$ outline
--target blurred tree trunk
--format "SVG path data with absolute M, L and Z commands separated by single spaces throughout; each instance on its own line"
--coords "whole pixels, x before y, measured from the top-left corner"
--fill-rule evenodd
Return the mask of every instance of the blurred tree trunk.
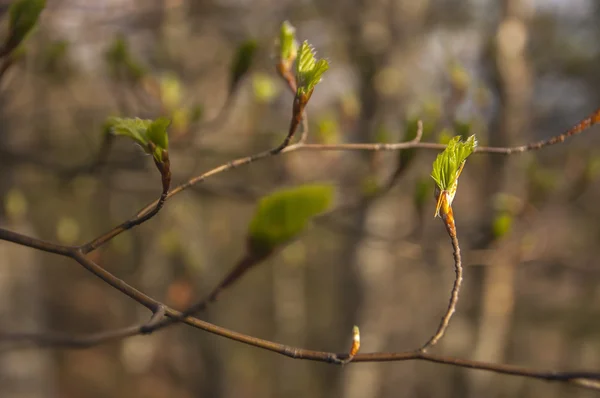
M 475 360 L 496 363 L 504 362 L 514 308 L 515 294 L 515 272 L 520 260 L 522 229 L 515 218 L 512 234 L 501 240 L 496 240 L 491 231 L 494 220 L 498 213 L 496 208 L 499 194 L 507 194 L 522 198 L 525 192 L 526 158 L 530 155 L 509 157 L 495 156 L 489 157 L 487 185 L 484 195 L 489 198 L 488 207 L 489 215 L 486 222 L 487 246 L 493 254 L 487 259 L 483 272 L 483 281 L 481 303 L 481 313 L 478 319 L 478 336 L 475 343 L 473 356 Z M 529 34 L 527 24 L 532 12 L 525 0 L 504 0 L 502 18 L 498 26 L 493 43 L 497 90 L 500 97 L 500 107 L 496 125 L 492 129 L 490 145 L 503 147 L 517 145 L 522 142 L 528 142 L 530 126 L 532 91 L 531 73 L 526 55 L 526 47 Z M 507 390 L 492 388 L 501 381 L 495 374 L 472 371 L 470 375 L 471 387 L 471 396 L 478 397 L 497 391 L 496 396 L 500 396 Z

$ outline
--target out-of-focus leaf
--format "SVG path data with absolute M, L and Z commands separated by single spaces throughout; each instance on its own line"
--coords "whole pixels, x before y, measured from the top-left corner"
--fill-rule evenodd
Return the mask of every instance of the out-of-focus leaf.
M 109 65 L 110 70 L 113 77 L 123 77 L 134 81 L 138 81 L 147 74 L 144 67 L 137 61 L 132 56 L 127 42 L 123 36 L 118 35 L 111 46 L 106 53 L 106 59 Z
M 160 92 L 161 100 L 166 109 L 173 110 L 180 106 L 182 101 L 183 90 L 180 81 L 176 75 L 169 73 L 164 76 L 160 81 Z
M 71 217 L 65 217 L 67 216 L 59 218 L 56 228 L 56 233 L 59 240 L 60 241 L 65 244 L 72 244 L 78 240 L 80 233 L 80 226 L 77 220 Z
M 492 231 L 494 238 L 499 239 L 507 235 L 511 230 L 513 222 L 514 217 L 510 213 L 505 211 L 500 211 L 495 217 L 492 224 Z
M 289 66 L 295 59 L 297 55 L 298 47 L 295 37 L 295 29 L 288 21 L 284 21 L 281 26 L 280 33 L 279 41 L 280 61 L 284 63 Z
M 190 109 L 190 113 L 189 118 L 191 123 L 195 123 L 201 120 L 204 114 L 204 109 L 202 105 L 195 105 Z
M 276 192 L 261 199 L 259 203 L 254 216 L 249 226 L 248 235 L 249 248 L 253 254 L 262 255 L 270 252 L 294 238 L 304 230 L 313 217 L 329 209 L 332 204 L 334 195 L 334 189 L 331 185 L 323 184 L 317 184 L 297 187 Z
M 3 49 L 3 53 L 6 54 L 12 51 L 20 45 L 27 37 L 36 25 L 37 22 L 41 13 L 44 9 L 46 4 L 46 0 L 16 0 L 11 5 L 9 11 L 9 33 Z
M 418 213 L 421 213 L 425 206 L 425 205 L 431 196 L 431 189 L 430 180 L 425 178 L 421 178 L 416 181 L 413 202 Z
M 334 115 L 329 114 L 321 117 L 317 120 L 317 128 L 316 135 L 319 142 L 323 144 L 335 144 L 338 140 L 340 132 L 339 126 L 337 121 Z
M 275 98 L 279 91 L 279 86 L 277 86 L 272 78 L 268 75 L 262 73 L 258 73 L 254 75 L 252 80 L 253 86 L 254 95 L 257 101 L 261 103 L 269 103 Z
M 26 215 L 28 208 L 28 203 L 27 199 L 24 194 L 20 189 L 16 188 L 11 188 L 6 194 L 4 198 L 4 205 L 5 211 L 7 216 L 13 219 L 18 219 Z
M 231 69 L 230 88 L 230 92 L 234 90 L 242 79 L 247 73 L 254 60 L 258 47 L 256 40 L 250 39 L 242 43 L 238 48 L 234 56 L 233 63 Z

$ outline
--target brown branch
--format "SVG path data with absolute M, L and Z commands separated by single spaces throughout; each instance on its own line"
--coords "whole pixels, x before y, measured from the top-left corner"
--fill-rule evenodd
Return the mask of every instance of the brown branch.
M 306 150 L 391 150 L 411 148 L 444 149 L 443 145 L 414 142 L 395 144 L 362 144 L 322 145 L 297 144 L 288 146 L 279 151 L 271 150 L 230 162 L 192 179 L 161 196 L 161 198 L 141 211 L 132 219 L 122 224 L 106 234 L 79 248 L 55 244 L 9 231 L 0 229 L 0 239 L 48 252 L 72 258 L 89 271 L 113 287 L 149 309 L 156 315 L 148 324 L 107 332 L 95 343 L 85 340 L 86 336 L 73 339 L 55 335 L 55 343 L 76 345 L 83 342 L 92 345 L 132 335 L 149 333 L 162 323 L 162 310 L 165 315 L 197 328 L 226 338 L 293 358 L 341 364 L 349 357 L 348 353 L 340 354 L 329 352 L 301 349 L 246 335 L 217 326 L 194 317 L 182 317 L 182 313 L 168 307 L 124 282 L 85 256 L 90 251 L 113 238 L 123 231 L 146 221 L 158 212 L 168 198 L 209 177 L 277 154 L 290 152 L 301 149 Z M 352 362 L 368 362 L 420 360 L 511 375 L 515 375 L 545 380 L 566 382 L 587 388 L 600 389 L 600 373 L 586 372 L 556 372 L 540 371 L 509 365 L 493 364 L 428 354 L 422 350 L 406 352 L 358 354 L 353 357 Z M 567 138 L 581 132 L 600 121 L 600 108 L 594 114 L 560 136 L 523 146 L 510 148 L 493 148 L 479 147 L 475 152 L 484 153 L 510 154 L 540 149 L 546 146 L 562 142 Z M 453 239 L 457 269 L 457 280 L 459 280 L 460 253 L 458 249 L 458 242 Z M 35 340 L 33 334 L 25 335 L 21 334 L 21 340 Z M 18 338 L 17 334 L 11 337 Z
M 415 139 L 407 142 L 390 144 L 374 143 L 336 144 L 327 145 L 298 143 L 289 146 L 289 133 L 284 142 L 276 148 L 253 155 L 237 159 L 215 168 L 199 176 L 192 178 L 171 190 L 162 200 L 163 204 L 173 196 L 214 175 L 280 154 L 289 153 L 301 150 L 324 151 L 348 151 L 352 150 L 371 151 L 385 151 L 409 149 L 420 149 L 443 150 L 446 146 L 442 144 L 420 142 L 422 131 Z M 510 147 L 476 147 L 473 153 L 484 153 L 509 155 L 515 153 L 520 153 L 532 150 L 538 150 L 544 147 L 564 142 L 566 138 L 576 135 L 588 129 L 592 126 L 600 122 L 600 107 L 592 114 L 578 123 L 566 132 L 552 138 L 522 146 Z M 125 231 L 146 221 L 158 213 L 160 200 L 157 200 L 140 210 L 136 216 L 114 228 L 100 237 L 93 240 L 81 246 L 83 252 L 88 253 Z M 290 129 L 294 126 L 295 122 L 292 118 Z
M 456 309 L 463 277 L 463 271 L 460 248 L 451 206 L 449 210 L 447 214 L 442 214 L 443 221 L 452 242 L 455 272 L 455 278 L 450 297 L 447 309 L 440 322 L 438 328 L 435 333 L 420 350 L 425 351 L 436 344 L 444 335 L 449 325 L 449 323 Z
M 171 308 L 139 291 L 110 273 L 84 255 L 80 249 L 51 243 L 0 229 L 0 238 L 29 247 L 73 258 L 86 269 L 110 285 L 152 311 L 154 315 L 147 324 L 106 332 L 90 336 L 66 336 L 62 335 L 5 333 L 1 336 L 8 336 L 11 340 L 72 348 L 84 348 L 78 346 L 85 345 L 92 346 L 122 338 L 149 333 L 161 320 L 162 315 L 178 319 L 182 313 Z M 421 350 L 404 352 L 376 353 L 356 354 L 351 362 L 381 362 L 419 360 L 510 375 L 520 376 L 550 381 L 559 381 L 587 388 L 600 390 L 600 373 L 590 372 L 567 372 L 541 371 L 510 365 L 494 364 L 428 354 Z M 217 326 L 194 317 L 186 317 L 180 321 L 188 325 L 222 337 L 296 359 L 302 359 L 337 364 L 342 364 L 348 359 L 349 353 L 339 353 L 302 349 L 250 336 Z

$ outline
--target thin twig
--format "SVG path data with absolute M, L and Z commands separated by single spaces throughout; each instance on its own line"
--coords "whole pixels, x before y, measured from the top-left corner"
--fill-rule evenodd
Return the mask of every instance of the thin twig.
M 26 246 L 72 258 L 101 279 L 145 307 L 153 311 L 153 317 L 147 324 L 103 333 L 107 336 L 95 342 L 82 342 L 91 346 L 135 335 L 147 333 L 156 322 L 160 323 L 163 315 L 174 318 L 179 318 L 181 313 L 146 295 L 110 273 L 84 255 L 80 250 L 66 246 L 50 243 L 0 229 L 0 237 Z M 419 360 L 510 375 L 520 376 L 550 381 L 559 381 L 590 389 L 600 390 L 600 373 L 590 372 L 563 372 L 534 370 L 511 365 L 494 364 L 457 358 L 432 355 L 419 350 L 398 353 L 390 352 L 356 354 L 351 362 L 378 362 Z M 301 359 L 337 364 L 342 364 L 349 354 L 309 350 L 286 345 L 250 336 L 217 326 L 194 317 L 188 317 L 181 320 L 183 323 L 216 335 L 292 358 Z M 45 344 L 55 347 L 77 348 L 77 343 L 81 344 L 77 336 L 55 336 L 53 344 Z M 48 334 L 33 334 L 12 334 L 11 339 L 33 343 L 48 342 Z M 133 328 L 138 328 L 134 334 Z
M 194 177 L 171 190 L 165 197 L 164 201 L 192 186 L 203 181 L 207 178 L 226 171 L 277 155 L 303 150 L 318 151 L 348 151 L 352 150 L 373 151 L 391 151 L 416 148 L 414 149 L 444 150 L 446 146 L 442 144 L 420 142 L 422 131 L 415 139 L 407 142 L 390 144 L 372 143 L 344 144 L 334 144 L 330 145 L 297 143 L 290 146 L 287 138 L 279 147 L 250 156 L 240 158 L 217 167 L 199 176 Z M 592 114 L 578 123 L 566 132 L 550 139 L 522 146 L 510 147 L 476 147 L 473 153 L 484 153 L 509 155 L 515 153 L 520 153 L 532 150 L 538 150 L 544 147 L 564 142 L 566 138 L 579 134 L 594 125 L 600 123 L 600 107 Z M 99 238 L 89 242 L 81 247 L 85 254 L 90 252 L 125 231 L 146 221 L 154 216 L 160 209 L 156 210 L 159 201 L 155 201 L 139 211 L 135 217 L 116 227 Z
M 444 217 L 444 224 L 450 237 L 452 243 L 453 251 L 455 274 L 455 278 L 450 297 L 447 309 L 441 320 L 437 330 L 427 343 L 420 349 L 424 351 L 433 346 L 443 337 L 449 325 L 451 319 L 456 309 L 463 277 L 463 271 L 460 248 L 455 226 L 454 219 L 450 214 L 451 217 Z M 452 213 L 451 208 L 450 209 L 450 213 Z

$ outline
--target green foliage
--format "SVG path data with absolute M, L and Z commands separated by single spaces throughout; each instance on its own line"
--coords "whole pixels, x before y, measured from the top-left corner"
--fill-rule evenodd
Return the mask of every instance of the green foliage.
M 298 45 L 295 36 L 295 29 L 288 21 L 284 21 L 281 26 L 280 33 L 279 41 L 280 61 L 286 64 L 289 65 L 296 59 L 298 49 Z
M 274 193 L 261 199 L 249 227 L 248 236 L 250 248 L 253 254 L 266 254 L 289 241 L 302 232 L 313 217 L 329 209 L 333 201 L 334 189 L 331 185 L 323 184 L 308 185 L 282 190 Z
M 106 53 L 106 59 L 111 70 L 111 74 L 115 77 L 124 77 L 136 81 L 142 78 L 146 73 L 145 68 L 134 59 L 131 53 L 127 42 L 123 36 L 119 35 L 115 39 L 113 43 Z
M 12 3 L 9 10 L 9 35 L 5 44 L 4 51 L 9 52 L 18 47 L 28 36 L 35 27 L 41 13 L 44 9 L 46 4 L 46 0 L 17 0 Z
M 456 189 L 456 183 L 462 169 L 467 158 L 473 151 L 477 144 L 474 134 L 463 143 L 460 136 L 454 137 L 448 144 L 444 151 L 438 155 L 433 164 L 433 170 L 431 176 L 435 181 L 440 190 L 445 191 L 452 191 Z
M 340 127 L 336 118 L 334 114 L 326 114 L 319 117 L 316 124 L 317 124 L 316 135 L 319 142 L 325 144 L 333 144 L 337 142 L 339 138 L 340 131 Z
M 160 80 L 160 94 L 162 103 L 167 110 L 172 111 L 181 105 L 183 93 L 182 85 L 180 80 L 175 74 L 171 73 L 166 73 Z
M 324 59 L 317 59 L 315 50 L 309 45 L 307 41 L 304 41 L 301 46 L 298 53 L 298 58 L 296 64 L 296 73 L 298 94 L 310 96 L 316 85 L 320 82 L 323 75 L 329 68 L 329 63 Z
M 266 74 L 258 73 L 254 75 L 252 80 L 253 86 L 254 95 L 257 101 L 261 103 L 269 103 L 275 98 L 279 91 L 278 87 L 275 83 L 272 77 Z
M 510 213 L 506 211 L 502 211 L 497 214 L 494 219 L 492 225 L 492 231 L 494 238 L 499 239 L 507 235 L 511 230 L 513 222 L 513 217 Z
M 168 150 L 168 142 L 167 129 L 171 122 L 169 119 L 161 117 L 151 122 L 147 129 L 147 135 L 148 139 L 161 149 Z
M 235 54 L 231 70 L 231 79 L 230 90 L 234 89 L 240 81 L 248 72 L 254 60 L 258 47 L 256 40 L 250 39 L 242 43 L 238 48 Z
M 157 162 L 163 163 L 163 150 L 168 151 L 168 142 L 167 129 L 171 120 L 164 118 L 159 118 L 155 120 L 144 120 L 137 118 L 110 118 L 105 125 L 105 129 L 114 135 L 127 137 L 133 140 L 141 146 L 147 153 L 152 154 Z

